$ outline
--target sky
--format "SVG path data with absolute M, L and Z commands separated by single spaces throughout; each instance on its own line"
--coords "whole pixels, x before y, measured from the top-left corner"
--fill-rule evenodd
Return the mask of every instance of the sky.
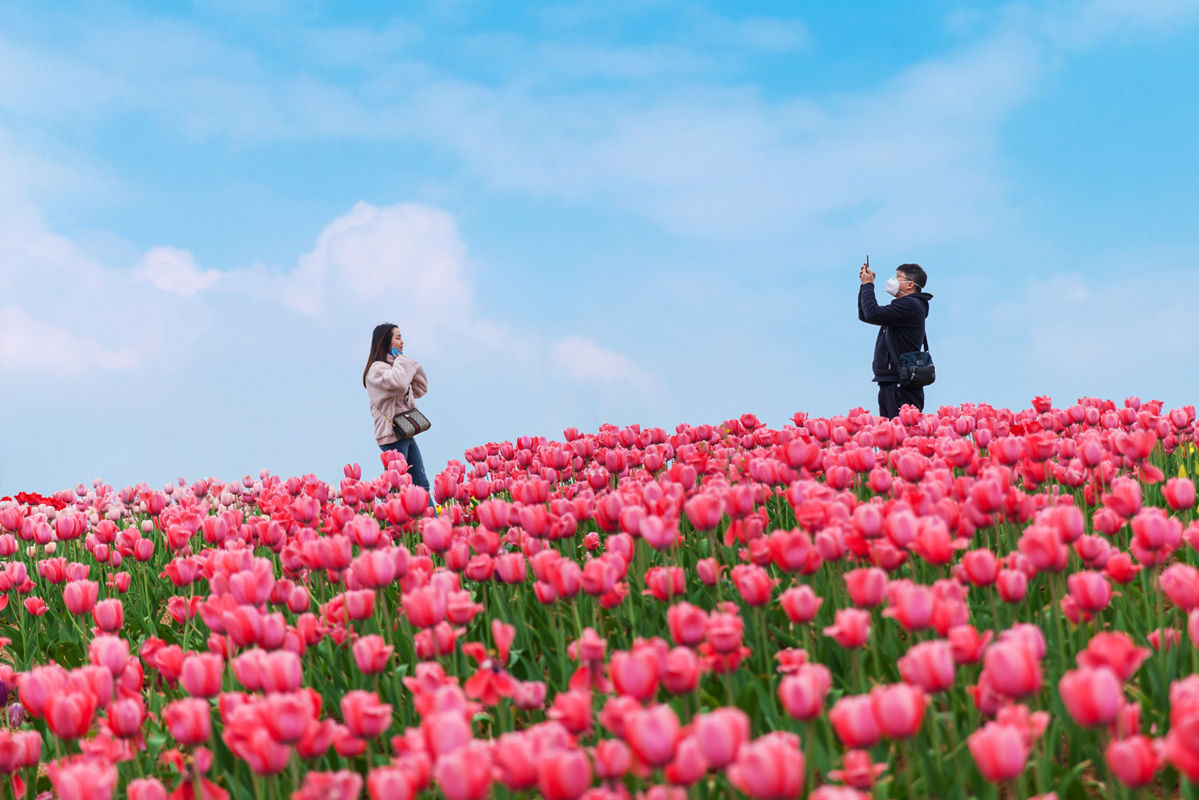
M 1199 317 L 1194 311 L 1199 198 L 1199 1 L 1093 0 L 1087 2 L 703 3 L 662 0 L 532 4 L 194 0 L 190 3 L 0 2 L 0 494 L 55 491 L 99 479 L 111 485 L 312 473 L 335 482 L 348 462 L 381 469 L 361 377 L 374 324 L 395 322 L 430 379 L 421 407 L 434 424 L 419 440 L 431 476 L 472 445 L 610 424 L 666 427 L 717 422 L 749 412 L 778 427 L 799 410 L 824 417 L 878 406 L 869 368 L 876 329 L 857 321 L 858 267 L 867 255 L 881 278 L 905 261 L 923 264 L 933 298 L 927 329 L 939 380 L 926 390 L 926 411 L 966 402 L 1025 408 L 1033 396 L 1161 399 L 1169 408 L 1196 402 Z

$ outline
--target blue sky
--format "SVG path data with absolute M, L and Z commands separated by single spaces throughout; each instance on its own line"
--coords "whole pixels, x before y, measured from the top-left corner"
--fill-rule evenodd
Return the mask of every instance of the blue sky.
M 934 299 L 928 330 L 939 372 L 928 407 L 974 401 L 1021 407 L 1034 395 L 1160 398 L 1170 406 L 1195 403 L 1198 319 L 1191 308 L 1197 253 L 1199 3 L 1166 0 L 972 4 L 945 1 L 901 4 L 616 2 L 606 4 L 344 3 L 202 0 L 190 4 L 0 3 L 0 492 L 50 491 L 99 478 L 117 485 L 274 471 L 336 479 L 348 461 L 379 468 L 360 377 L 372 325 L 393 320 L 431 376 L 422 449 L 434 471 L 472 444 L 610 423 L 713 423 L 750 410 L 775 426 L 800 409 L 825 416 L 876 403 L 868 371 L 874 331 L 856 320 L 857 267 L 866 253 L 882 275 L 906 260 L 925 265 Z

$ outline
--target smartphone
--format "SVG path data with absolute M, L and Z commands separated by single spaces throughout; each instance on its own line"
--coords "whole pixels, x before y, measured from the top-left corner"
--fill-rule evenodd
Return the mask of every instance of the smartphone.
M 869 268 L 869 257 L 867 254 L 866 259 L 866 266 L 868 270 Z

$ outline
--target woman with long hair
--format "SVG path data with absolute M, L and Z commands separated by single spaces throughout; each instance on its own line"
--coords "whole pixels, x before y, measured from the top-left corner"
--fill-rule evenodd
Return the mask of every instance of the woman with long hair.
M 414 483 L 430 491 L 430 484 L 425 472 L 421 453 L 414 437 L 399 439 L 393 426 L 393 418 L 398 414 L 415 408 L 414 400 L 425 395 L 428 389 L 426 373 L 421 364 L 403 353 L 403 338 L 398 326 L 384 322 L 374 328 L 369 357 L 363 376 L 363 384 L 367 391 L 374 424 L 376 440 L 381 450 L 397 450 L 404 456 Z

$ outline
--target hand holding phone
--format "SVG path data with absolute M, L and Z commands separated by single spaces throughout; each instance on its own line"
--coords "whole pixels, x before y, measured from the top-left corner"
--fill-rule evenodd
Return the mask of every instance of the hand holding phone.
M 866 258 L 866 263 L 861 267 L 859 275 L 862 284 L 874 283 L 875 276 L 869 266 L 869 255 Z

